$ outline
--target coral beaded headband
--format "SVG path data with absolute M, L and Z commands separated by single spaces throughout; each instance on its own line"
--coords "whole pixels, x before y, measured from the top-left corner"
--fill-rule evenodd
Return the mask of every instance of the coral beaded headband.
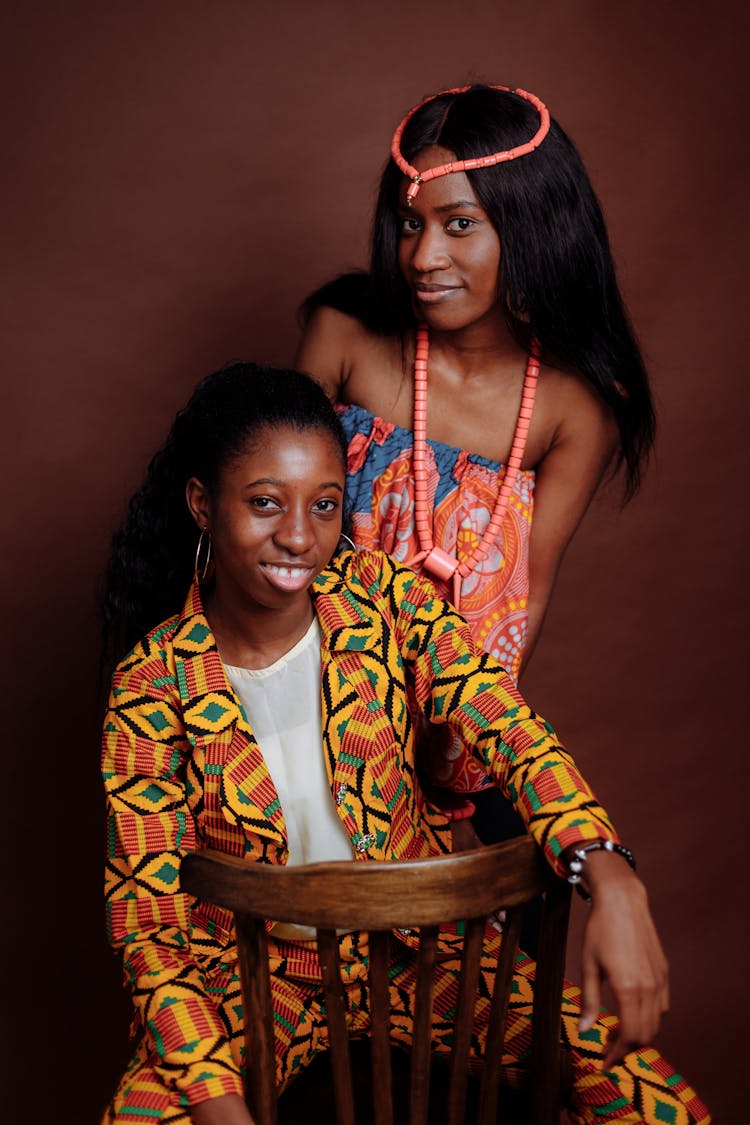
M 422 184 L 446 174 L 490 167 L 533 152 L 546 137 L 550 126 L 550 116 L 547 107 L 538 97 L 524 90 L 495 84 L 489 88 L 515 94 L 533 105 L 539 113 L 540 119 L 539 128 L 529 141 L 516 147 L 484 156 L 454 161 L 428 169 L 421 173 L 402 156 L 401 149 L 401 139 L 405 128 L 414 114 L 425 105 L 436 98 L 448 94 L 462 94 L 473 88 L 469 86 L 442 91 L 425 99 L 409 111 L 395 131 L 391 144 L 391 155 L 399 168 L 412 182 L 407 191 L 407 202 L 410 207 Z

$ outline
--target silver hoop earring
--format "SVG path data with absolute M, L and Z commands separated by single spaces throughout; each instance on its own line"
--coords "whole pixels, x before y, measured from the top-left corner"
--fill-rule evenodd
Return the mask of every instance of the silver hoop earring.
M 210 531 L 206 525 L 201 530 L 196 550 L 195 559 L 195 574 L 199 582 L 205 581 L 208 571 L 211 558 L 212 540 Z M 200 566 L 200 557 L 205 535 L 208 535 L 207 547 L 205 561 L 202 568 Z
M 338 551 L 345 549 L 342 545 L 341 541 L 343 540 L 353 552 L 357 553 L 358 549 L 356 545 L 352 539 L 347 535 L 342 532 L 340 536 L 338 547 Z

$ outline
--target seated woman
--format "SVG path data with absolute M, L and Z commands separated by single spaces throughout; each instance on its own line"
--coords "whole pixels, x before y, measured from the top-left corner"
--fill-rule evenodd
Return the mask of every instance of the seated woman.
M 496 660 L 477 648 L 463 619 L 421 578 L 380 552 L 340 550 L 347 441 L 324 391 L 304 375 L 238 364 L 206 378 L 176 420 L 115 540 L 105 607 L 111 648 L 137 643 L 116 669 L 103 736 L 103 770 L 109 817 L 106 893 L 109 936 L 122 955 L 135 1006 L 136 1049 L 104 1120 L 236 1125 L 253 1121 L 243 1101 L 243 1015 L 231 915 L 180 893 L 178 871 L 183 855 L 205 845 L 256 863 L 302 863 L 336 858 L 392 860 L 432 856 L 448 850 L 449 820 L 426 801 L 414 771 L 414 729 L 405 694 L 411 690 L 427 720 L 450 725 L 492 781 L 510 797 L 558 875 L 568 877 L 571 851 L 588 844 L 583 875 L 592 900 L 583 949 L 584 989 L 566 986 L 561 1026 L 574 1058 L 575 1121 L 708 1122 L 708 1110 L 653 1048 L 635 1050 L 654 1036 L 667 1001 L 666 963 L 638 880 L 607 816 L 548 725 L 530 710 Z M 281 1089 L 327 1044 L 319 965 L 310 935 L 274 925 L 270 935 L 278 1085 Z M 407 935 L 393 934 L 392 1038 L 408 1048 L 412 1027 L 416 961 Z M 352 1031 L 367 1034 L 366 933 L 340 936 Z M 509 1065 L 527 1050 L 535 965 L 520 956 L 504 1051 Z M 436 1053 L 450 1050 L 458 965 L 449 955 L 440 964 L 432 1033 Z M 486 1037 L 487 1001 L 478 1004 L 474 1041 L 478 1066 Z M 600 980 L 608 979 L 620 1017 L 599 1013 Z M 485 948 L 496 949 L 501 936 L 488 927 Z

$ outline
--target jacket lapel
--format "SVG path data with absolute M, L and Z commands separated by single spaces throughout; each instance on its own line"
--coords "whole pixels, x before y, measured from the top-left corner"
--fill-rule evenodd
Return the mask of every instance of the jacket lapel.
M 328 772 L 339 814 L 349 833 L 357 858 L 383 858 L 390 829 L 390 809 L 403 784 L 400 747 L 391 714 L 383 701 L 390 696 L 391 707 L 394 703 L 385 656 L 389 639 L 383 615 L 373 605 L 372 597 L 357 580 L 345 581 L 335 569 L 323 571 L 313 586 L 313 598 L 322 633 L 321 653 L 323 740 Z
M 199 756 L 203 756 L 208 821 L 220 814 L 231 825 L 237 825 L 247 832 L 268 836 L 282 846 L 286 846 L 286 829 L 278 797 L 272 779 L 240 703 L 227 679 L 214 637 L 206 618 L 198 583 L 194 580 L 173 640 L 175 671 L 182 704 L 187 736 Z

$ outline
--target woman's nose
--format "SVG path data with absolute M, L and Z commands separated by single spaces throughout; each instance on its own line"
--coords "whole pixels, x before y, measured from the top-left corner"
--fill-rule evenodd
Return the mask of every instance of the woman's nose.
M 426 228 L 416 237 L 411 263 L 414 272 L 420 274 L 426 274 L 433 271 L 447 268 L 450 263 L 450 259 L 442 230 Z
M 276 544 L 294 554 L 301 554 L 313 544 L 314 538 L 311 520 L 308 511 L 290 508 L 277 526 L 274 536 Z

